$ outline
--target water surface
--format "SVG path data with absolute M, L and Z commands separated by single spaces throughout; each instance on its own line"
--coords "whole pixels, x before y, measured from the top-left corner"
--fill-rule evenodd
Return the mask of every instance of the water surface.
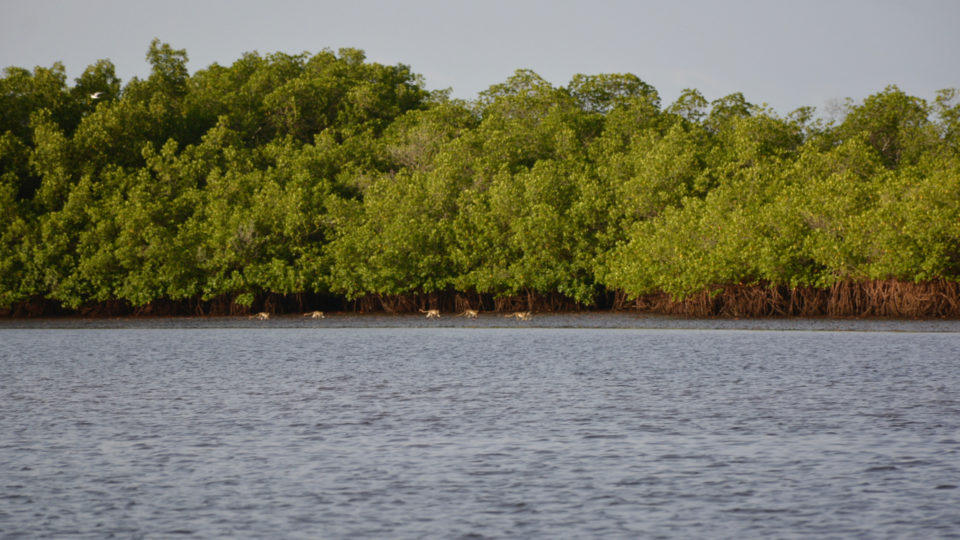
M 157 538 L 170 536 L 324 538 L 792 537 L 947 538 L 960 536 L 960 335 L 947 325 L 921 331 L 907 323 L 840 331 L 799 329 L 548 328 L 542 316 L 537 328 L 493 318 L 428 327 L 420 318 L 393 318 L 394 323 L 355 325 L 288 318 L 265 322 L 226 318 L 229 323 L 106 322 L 114 327 L 0 327 L 0 530 L 3 538 Z

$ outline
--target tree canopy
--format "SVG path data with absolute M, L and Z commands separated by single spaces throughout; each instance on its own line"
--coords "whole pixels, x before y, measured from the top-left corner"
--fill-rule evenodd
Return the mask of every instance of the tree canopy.
M 479 294 L 494 298 L 555 295 L 587 307 L 601 304 L 613 292 L 627 299 L 662 293 L 679 300 L 731 286 L 828 288 L 853 281 L 960 281 L 960 90 L 944 89 L 930 102 L 890 86 L 858 103 L 850 101 L 841 119 L 827 123 L 807 107 L 783 116 L 736 93 L 709 102 L 697 89 L 686 89 L 674 103 L 664 105 L 654 87 L 632 74 L 576 74 L 565 87 L 556 87 L 531 70 L 521 70 L 470 100 L 451 100 L 448 92 L 428 90 L 409 66 L 372 64 L 357 48 L 298 55 L 247 53 L 229 66 L 211 65 L 190 75 L 186 52 L 154 39 L 146 53 L 150 76 L 121 83 L 108 59 L 94 62 L 70 85 L 63 66 L 4 69 L 0 91 L 0 309 L 40 297 L 74 309 L 95 302 L 122 301 L 138 307 L 161 301 L 227 299 L 248 307 L 264 295 L 324 294 L 351 300 L 373 295 Z

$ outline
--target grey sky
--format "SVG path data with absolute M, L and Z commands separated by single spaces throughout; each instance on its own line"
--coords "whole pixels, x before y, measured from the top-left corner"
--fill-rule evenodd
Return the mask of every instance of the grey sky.
M 503 81 L 517 68 L 530 68 L 557 86 L 566 85 L 574 74 L 633 73 L 658 89 L 667 105 L 686 87 L 698 88 L 710 101 L 739 90 L 752 103 L 767 103 L 783 115 L 804 104 L 822 109 L 829 101 L 849 97 L 859 100 L 893 83 L 910 94 L 931 100 L 939 88 L 960 87 L 960 30 L 960 0 L 819 0 L 639 1 L 489 0 L 470 2 L 451 0 L 406 0 L 393 2 L 364 0 L 312 1 L 274 0 L 0 0 L 0 66 L 33 67 L 63 61 L 71 81 L 97 59 L 110 58 L 123 81 L 150 73 L 144 54 L 154 37 L 188 52 L 191 73 L 215 62 L 227 66 L 247 51 L 296 53 L 351 46 L 365 50 L 369 60 L 389 64 L 404 63 L 425 77 L 429 89 L 452 88 L 455 97 L 472 98 L 489 86 Z

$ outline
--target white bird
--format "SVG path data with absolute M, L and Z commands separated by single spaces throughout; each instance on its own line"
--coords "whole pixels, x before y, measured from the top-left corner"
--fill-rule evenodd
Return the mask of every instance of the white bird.
M 98 91 L 88 96 L 92 99 L 95 100 L 100 98 L 103 94 L 103 92 L 102 91 Z

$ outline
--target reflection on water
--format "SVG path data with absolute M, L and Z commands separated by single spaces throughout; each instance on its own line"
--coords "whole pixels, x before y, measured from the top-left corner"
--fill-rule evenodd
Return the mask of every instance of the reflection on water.
M 654 320 L 656 325 L 702 325 L 708 329 L 651 328 L 650 320 L 618 315 L 538 316 L 528 323 L 481 315 L 478 321 L 445 318 L 336 316 L 320 321 L 286 316 L 261 322 L 244 319 L 67 320 L 31 322 L 36 328 L 0 327 L 0 530 L 3 537 L 304 537 L 455 538 L 658 537 L 947 537 L 960 529 L 960 361 L 960 335 L 950 322 L 793 321 L 791 331 L 777 331 L 782 322 Z M 729 322 L 768 331 L 709 329 Z

